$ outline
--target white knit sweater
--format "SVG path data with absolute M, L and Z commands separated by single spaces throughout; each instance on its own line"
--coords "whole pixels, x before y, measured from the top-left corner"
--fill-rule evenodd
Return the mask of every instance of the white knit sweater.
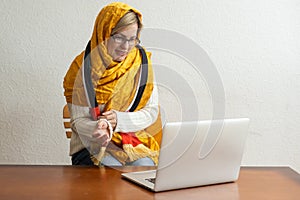
M 157 88 L 154 83 L 152 94 L 145 107 L 135 112 L 123 112 L 115 111 L 117 115 L 117 124 L 114 131 L 117 132 L 135 132 L 144 128 L 148 127 L 156 121 L 158 114 L 159 110 L 158 103 L 158 95 Z M 73 104 L 68 104 L 71 116 L 72 137 L 70 143 L 70 156 L 84 148 L 89 148 L 93 142 L 92 133 L 96 127 L 97 121 L 93 121 L 90 117 L 89 108 L 87 107 L 78 106 Z M 105 105 L 99 105 L 101 112 L 102 112 Z

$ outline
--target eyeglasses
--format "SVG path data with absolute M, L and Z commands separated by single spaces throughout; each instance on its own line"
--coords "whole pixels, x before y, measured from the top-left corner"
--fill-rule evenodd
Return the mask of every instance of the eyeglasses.
M 125 44 L 127 41 L 129 46 L 134 46 L 140 43 L 140 40 L 138 38 L 134 38 L 128 39 L 119 35 L 112 35 L 111 37 L 113 38 L 115 43 L 120 44 Z

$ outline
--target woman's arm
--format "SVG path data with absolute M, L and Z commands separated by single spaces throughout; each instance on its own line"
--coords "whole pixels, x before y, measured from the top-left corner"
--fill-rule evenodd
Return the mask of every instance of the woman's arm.
M 97 125 L 97 121 L 94 121 L 90 119 L 89 107 L 79 106 L 72 104 L 68 103 L 68 107 L 71 115 L 71 123 L 72 129 L 76 131 L 77 133 L 87 137 L 90 138 L 92 138 L 92 133 Z
M 110 128 L 108 122 L 105 120 L 97 121 L 91 120 L 90 116 L 89 109 L 88 107 L 79 106 L 72 104 L 68 104 L 69 109 L 71 116 L 71 122 L 72 130 L 91 141 L 96 142 L 102 145 L 107 145 L 108 140 L 110 140 Z
M 158 114 L 159 110 L 158 101 L 158 93 L 156 85 L 154 83 L 152 94 L 145 107 L 135 112 L 123 112 L 115 111 L 115 112 L 117 116 L 117 124 L 115 128 L 115 132 L 135 132 L 144 129 L 148 127 L 156 121 Z
M 156 121 L 158 114 L 159 110 L 158 101 L 158 93 L 156 85 L 154 84 L 153 90 L 150 98 L 144 108 L 140 109 L 139 111 L 133 112 L 122 112 L 114 110 L 117 116 L 117 124 L 114 130 L 116 132 L 135 132 L 144 129 L 148 127 Z M 69 108 L 71 112 L 71 121 L 72 127 L 77 133 L 89 137 L 87 138 L 92 138 L 92 134 L 95 129 L 97 125 L 97 121 L 90 120 L 90 115 L 88 107 L 79 106 L 71 104 L 68 104 Z

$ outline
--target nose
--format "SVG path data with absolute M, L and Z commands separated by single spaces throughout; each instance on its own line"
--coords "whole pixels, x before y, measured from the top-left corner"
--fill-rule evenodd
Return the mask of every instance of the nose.
M 126 41 L 122 43 L 121 46 L 122 49 L 128 49 L 130 45 L 129 46 L 129 41 Z

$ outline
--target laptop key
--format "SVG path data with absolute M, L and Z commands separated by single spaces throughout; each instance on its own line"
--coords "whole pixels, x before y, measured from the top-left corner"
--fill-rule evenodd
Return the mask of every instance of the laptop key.
M 150 182 L 154 184 L 155 182 L 155 178 L 146 178 L 145 180 Z

